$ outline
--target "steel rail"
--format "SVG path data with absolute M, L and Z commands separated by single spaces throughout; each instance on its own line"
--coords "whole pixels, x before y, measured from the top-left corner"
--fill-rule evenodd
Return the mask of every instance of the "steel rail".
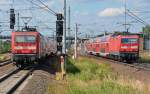
M 34 70 L 34 68 L 31 69 L 26 73 L 27 74 L 23 76 L 22 79 L 19 80 L 7 93 L 8 94 L 13 94 L 24 81 L 31 75 Z
M 137 63 L 132 63 L 130 64 L 125 62 L 121 62 L 116 60 L 104 57 L 97 56 L 91 55 L 86 55 L 86 56 L 95 58 L 96 59 L 104 59 L 109 61 L 115 63 L 127 66 L 138 69 L 138 70 L 142 70 L 150 72 L 150 64 L 145 65 L 147 66 L 143 65 L 146 63 L 142 63 L 138 62 L 140 63 L 135 62 Z M 149 67 L 148 68 L 148 66 L 149 66 Z
M 8 74 L 1 77 L 0 78 L 0 84 L 2 84 L 1 88 L 2 86 L 3 88 L 3 84 L 4 86 L 6 82 L 7 84 L 10 80 L 11 81 L 13 82 L 14 80 L 14 78 L 15 76 L 18 78 L 16 78 L 15 77 L 16 81 L 15 83 L 9 83 L 11 84 L 14 84 L 8 88 L 8 91 L 7 89 L 1 92 L 4 92 L 6 94 L 11 94 L 15 93 L 15 90 L 16 92 L 19 87 L 19 85 L 20 87 L 22 83 L 30 76 L 37 66 L 29 66 L 23 69 L 19 68 L 15 70 Z M 19 75 L 19 78 L 17 76 L 18 76 L 19 73 L 20 77 Z M 20 74 L 22 74 L 21 76 Z M 26 70 L 28 71 L 25 71 Z
M 14 70 L 11 72 L 7 74 L 0 77 L 0 83 L 1 83 L 8 78 L 19 71 L 21 69 L 18 69 Z
M 0 67 L 7 65 L 13 62 L 10 60 L 5 60 L 7 61 L 0 62 Z

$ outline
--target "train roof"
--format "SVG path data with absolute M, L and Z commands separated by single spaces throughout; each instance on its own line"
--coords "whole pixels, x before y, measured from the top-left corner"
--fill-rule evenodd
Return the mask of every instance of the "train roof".
M 38 32 L 36 28 L 29 27 L 25 27 L 20 30 L 14 31 L 14 33 L 18 33 L 19 34 L 23 33 L 23 34 L 27 33 L 31 33 L 29 32 L 34 33 L 35 33 L 35 32 L 40 34 L 40 32 Z
M 93 38 L 92 37 L 89 41 L 93 42 L 91 41 L 96 42 L 97 42 L 101 41 L 106 42 L 111 38 L 119 37 L 122 38 L 138 38 L 139 36 L 139 34 L 135 34 L 131 33 L 132 34 L 127 33 L 121 34 L 120 33 L 116 34 L 117 33 L 113 34 L 109 33 L 110 34 L 104 34 L 100 36 Z
M 32 27 L 24 27 L 23 29 L 22 27 L 22 32 L 27 32 L 25 31 L 30 32 L 37 32 L 37 29 Z
M 43 37 L 44 37 L 40 32 L 36 31 L 31 31 L 33 32 L 29 31 L 24 32 L 20 31 L 14 31 L 16 32 L 12 32 L 12 34 L 17 35 L 32 35 L 30 34 L 38 35 L 38 34 Z
M 120 35 L 125 36 L 136 35 L 141 36 L 142 34 L 141 33 L 137 33 L 125 32 L 116 32 L 112 33 L 107 33 L 96 36 L 98 37 L 109 36 L 109 35 L 114 36 L 118 36 Z

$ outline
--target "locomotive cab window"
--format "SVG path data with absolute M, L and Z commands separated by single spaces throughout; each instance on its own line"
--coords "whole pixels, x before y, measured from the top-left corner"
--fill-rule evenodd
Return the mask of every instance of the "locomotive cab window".
M 34 43 L 36 41 L 36 37 L 32 35 L 17 35 L 15 38 L 15 42 L 20 43 L 18 42 L 23 42 Z
M 138 39 L 136 38 L 122 38 L 122 40 L 121 40 L 123 44 L 132 43 L 137 43 L 138 41 Z

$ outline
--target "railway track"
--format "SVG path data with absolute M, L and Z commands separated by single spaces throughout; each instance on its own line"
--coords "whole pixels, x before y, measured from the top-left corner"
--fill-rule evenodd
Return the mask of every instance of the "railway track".
M 3 76 L 4 77 L 0 77 L 0 94 L 11 94 L 15 92 L 24 81 L 28 78 L 31 73 L 32 75 L 33 70 L 34 72 L 35 67 L 27 67 L 29 68 L 25 68 L 24 70 L 17 69 L 13 71 L 8 74 Z
M 13 62 L 10 60 L 5 60 L 7 61 L 0 62 L 0 67 L 7 65 Z
M 140 70 L 150 71 L 150 64 L 140 63 L 132 63 L 134 64 L 123 63 L 124 65 L 132 67 L 137 69 Z M 119 62 L 117 63 L 121 63 L 123 62 Z
M 142 63 L 138 62 L 140 63 L 135 62 L 137 63 L 132 63 L 132 64 L 118 61 L 110 59 L 103 57 L 96 56 L 90 55 L 88 55 L 88 57 L 92 57 L 96 59 L 101 59 L 109 61 L 114 63 L 121 64 L 125 66 L 129 66 L 130 67 L 138 69 L 136 70 L 140 70 L 149 71 L 150 73 L 150 64 Z

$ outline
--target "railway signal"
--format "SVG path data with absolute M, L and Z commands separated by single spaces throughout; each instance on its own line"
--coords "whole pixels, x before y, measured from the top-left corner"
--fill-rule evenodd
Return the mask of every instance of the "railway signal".
M 57 50 L 58 54 L 62 54 L 62 47 L 63 33 L 63 15 L 61 14 L 57 14 L 56 28 L 56 34 L 57 46 Z
M 60 51 L 62 50 L 62 45 L 57 45 L 57 50 Z
M 56 30 L 57 42 L 62 42 L 63 30 L 63 21 L 62 20 L 58 20 L 57 22 L 56 20 Z
M 10 9 L 10 29 L 14 29 L 15 21 L 15 14 L 14 9 Z
M 62 20 L 63 19 L 63 15 L 59 13 L 58 15 L 57 13 L 57 20 Z

